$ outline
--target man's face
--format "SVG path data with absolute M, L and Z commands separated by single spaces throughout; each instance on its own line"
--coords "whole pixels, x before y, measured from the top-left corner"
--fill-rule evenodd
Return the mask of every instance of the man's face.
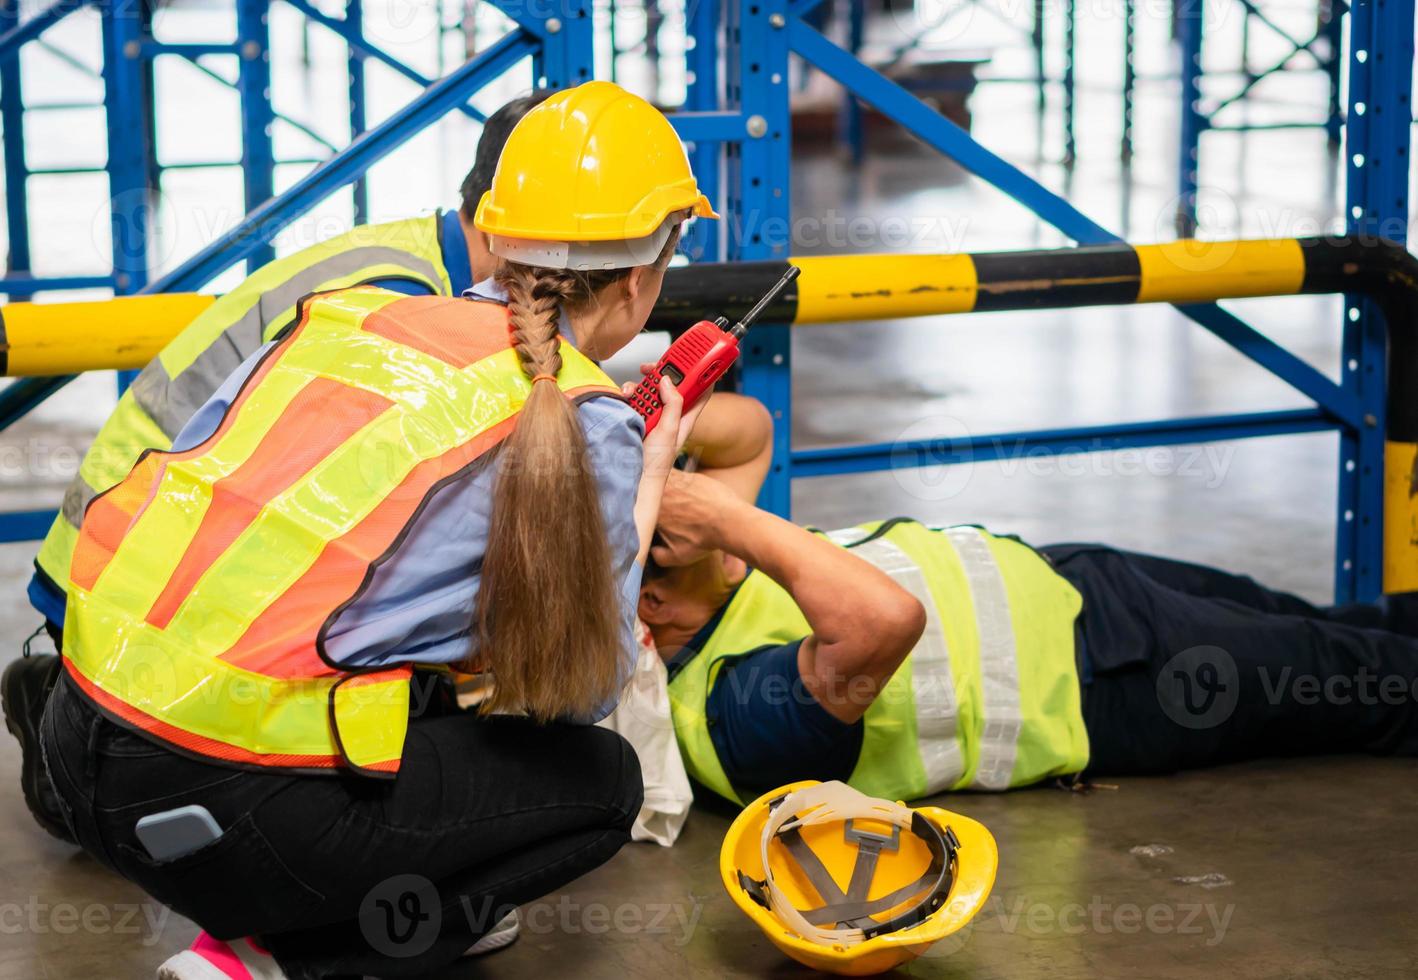
M 683 598 L 682 593 L 671 583 L 669 575 L 663 575 L 643 583 L 640 592 L 637 612 L 641 620 L 653 629 L 671 623 L 675 618 Z
M 498 259 L 489 250 L 488 245 L 489 241 L 487 234 L 474 229 L 468 237 L 468 246 L 470 263 L 473 283 L 478 283 L 492 277 L 496 269 Z
M 724 566 L 725 558 L 723 552 L 713 551 L 691 565 L 658 569 L 642 583 L 638 605 L 638 615 L 650 629 L 663 656 L 670 657 L 696 634 L 715 614 L 732 593 L 735 583 L 729 579 Z
M 682 634 L 672 626 L 674 606 L 679 597 L 661 581 L 646 582 L 641 589 L 637 612 L 641 621 L 648 630 L 657 652 L 667 663 L 683 644 Z

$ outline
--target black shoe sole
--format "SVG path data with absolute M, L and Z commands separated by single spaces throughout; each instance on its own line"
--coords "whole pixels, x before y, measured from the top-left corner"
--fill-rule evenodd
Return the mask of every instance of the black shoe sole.
M 38 718 L 32 719 L 33 725 L 28 724 L 30 706 L 17 704 L 12 701 L 10 675 L 23 661 L 16 661 L 7 667 L 0 681 L 0 709 L 3 713 L 6 728 L 20 744 L 22 756 L 21 777 L 22 792 L 26 805 L 35 821 L 50 835 L 67 843 L 75 843 L 73 834 L 59 816 L 49 813 L 41 804 L 39 797 L 40 780 L 49 778 L 43 770 L 42 750 L 38 742 Z

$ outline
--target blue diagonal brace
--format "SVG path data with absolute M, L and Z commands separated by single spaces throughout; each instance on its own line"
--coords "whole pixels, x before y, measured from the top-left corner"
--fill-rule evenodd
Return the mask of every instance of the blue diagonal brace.
M 503 14 L 538 40 L 543 42 L 554 40 L 564 25 L 556 14 L 564 14 L 573 8 L 574 3 L 566 0 L 556 3 L 528 3 L 524 0 L 491 0 L 492 4 Z M 553 21 L 559 21 L 554 29 L 548 25 Z
M 976 176 L 1002 191 L 1079 244 L 1121 243 L 1122 239 L 1097 223 L 1024 172 L 982 146 L 965 131 L 916 98 L 913 94 L 869 67 L 795 16 L 788 23 L 790 49 L 852 93 Z M 1212 304 L 1178 306 L 1181 312 L 1316 402 L 1320 407 L 1351 426 L 1359 425 L 1362 417 L 1356 398 L 1323 374 L 1219 306 Z
M 94 0 L 57 0 L 57 1 L 0 36 L 0 61 L 14 56 L 21 46 L 34 39 L 72 13 L 91 5 Z
M 1080 244 L 1116 243 L 1123 239 L 1092 221 L 1075 207 L 1008 162 L 986 149 L 958 126 L 943 117 L 904 88 L 880 74 L 800 20 L 793 19 L 788 26 L 790 48 L 851 92 L 951 159 L 1011 197 Z
M 1245 356 L 1314 401 L 1320 408 L 1352 427 L 1359 427 L 1363 421 L 1363 409 L 1357 395 L 1333 382 L 1321 372 L 1229 312 L 1213 304 L 1188 304 L 1175 306 L 1179 311 L 1201 325 Z

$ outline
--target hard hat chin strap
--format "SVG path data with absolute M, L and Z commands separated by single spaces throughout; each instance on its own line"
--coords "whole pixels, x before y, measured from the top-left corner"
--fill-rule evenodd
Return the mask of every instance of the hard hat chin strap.
M 664 246 L 680 219 L 673 215 L 664 220 L 654 232 L 641 238 L 605 241 L 559 241 L 518 238 L 501 235 L 490 235 L 489 251 L 501 258 L 527 266 L 584 271 L 607 270 L 651 265 L 658 259 Z
M 942 831 L 919 813 L 901 804 L 869 797 L 836 780 L 807 787 L 770 803 L 771 811 L 760 840 L 761 858 L 766 880 L 758 883 L 739 872 L 740 884 L 758 901 L 768 907 L 787 926 L 806 939 L 826 945 L 853 945 L 879 935 L 915 926 L 945 904 L 952 882 L 958 841 L 949 827 Z M 930 865 L 919 879 L 875 899 L 867 899 L 881 851 L 897 851 L 903 829 L 923 839 L 932 854 Z M 858 845 L 857 860 L 845 892 L 801 835 L 801 828 L 829 822 L 843 822 L 845 839 Z M 813 910 L 797 910 L 776 884 L 767 852 L 775 837 L 786 847 L 826 904 Z M 919 893 L 922 900 L 887 922 L 877 922 L 872 916 L 892 909 Z M 890 836 L 855 828 L 855 820 L 870 820 L 892 825 Z

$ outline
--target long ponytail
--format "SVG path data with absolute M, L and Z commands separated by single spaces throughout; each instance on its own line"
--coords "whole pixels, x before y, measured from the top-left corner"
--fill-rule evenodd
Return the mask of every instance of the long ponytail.
M 488 540 L 482 568 L 476 624 L 480 661 L 496 678 L 488 710 L 523 711 L 541 721 L 589 710 L 613 697 L 623 656 L 618 591 L 612 580 L 611 559 L 594 476 L 576 409 L 552 380 L 561 368 L 559 317 L 562 307 L 575 300 L 583 286 L 574 273 L 505 263 L 496 276 L 508 295 L 512 342 L 524 372 L 535 381 L 514 429 L 501 448 Z

